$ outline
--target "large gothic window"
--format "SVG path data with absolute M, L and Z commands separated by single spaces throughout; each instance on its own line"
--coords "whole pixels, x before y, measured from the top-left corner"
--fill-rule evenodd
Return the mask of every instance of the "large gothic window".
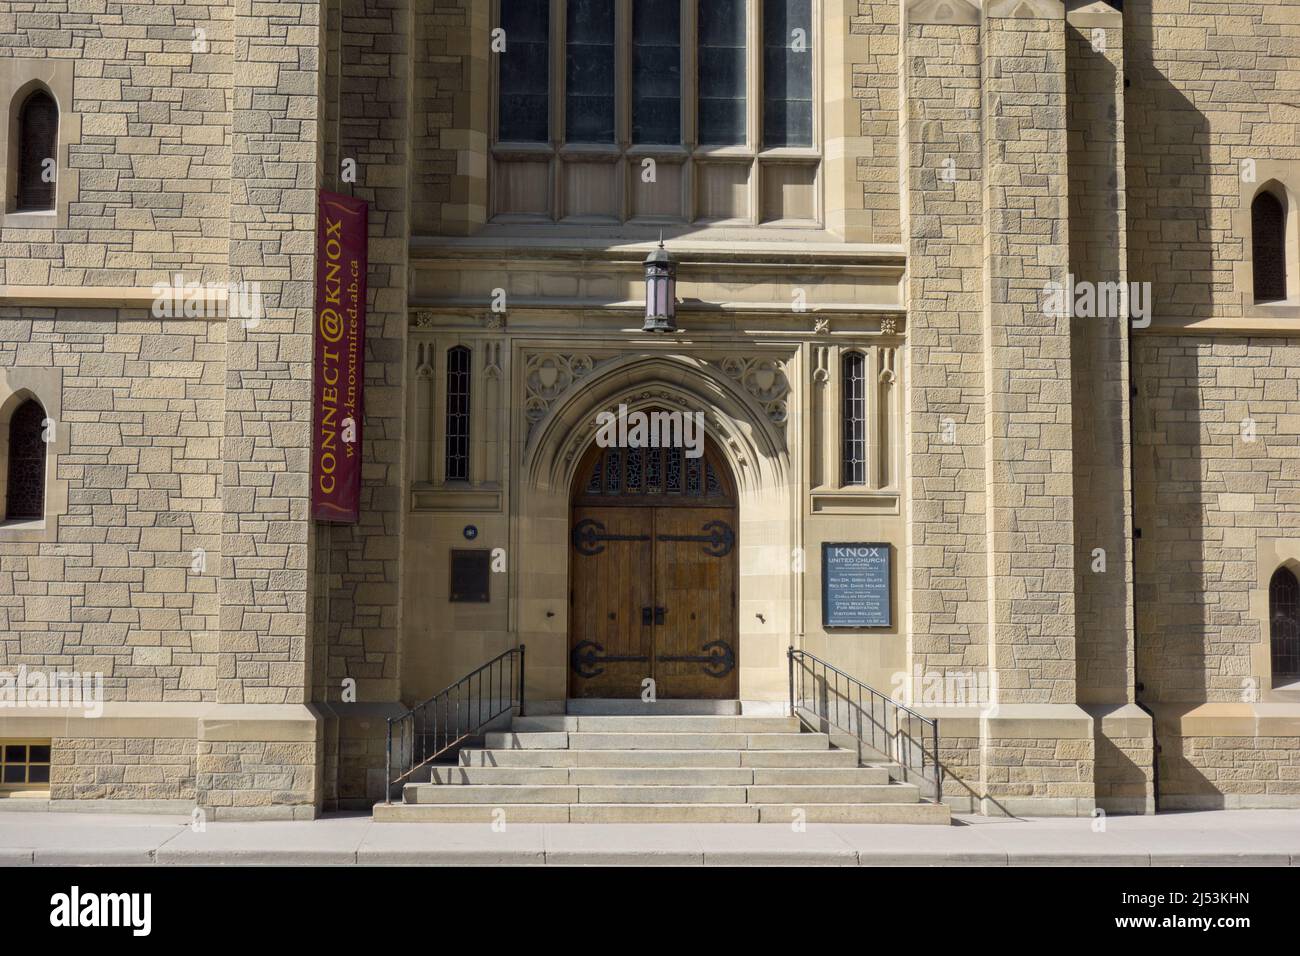
M 841 374 L 842 404 L 842 485 L 862 485 L 866 483 L 867 451 L 866 416 L 866 356 L 860 352 L 848 352 L 842 357 Z
M 54 162 L 58 130 L 58 109 L 53 97 L 44 89 L 37 89 L 27 96 L 20 109 L 18 120 L 17 184 L 14 208 L 18 212 L 50 210 L 55 206 Z
M 5 519 L 38 519 L 44 516 L 44 500 L 46 443 L 44 439 L 45 411 L 35 399 L 29 399 L 15 410 L 9 424 L 7 455 L 6 505 Z
M 457 346 L 448 350 L 447 357 L 446 388 L 445 479 L 449 481 L 468 481 L 470 396 L 470 350 L 464 346 Z
M 1285 208 L 1281 199 L 1269 190 L 1263 190 L 1252 201 L 1251 214 L 1253 279 L 1254 283 L 1254 301 L 1259 302 L 1281 301 L 1287 298 L 1286 254 L 1285 243 Z
M 816 184 L 820 158 L 814 99 L 814 8 L 809 0 L 500 0 L 494 51 L 497 108 L 492 181 L 493 216 L 501 221 L 594 223 L 813 223 L 819 219 Z
M 1286 567 L 1281 567 L 1273 574 L 1269 587 L 1269 614 L 1272 672 L 1274 684 L 1284 684 L 1300 681 L 1300 586 L 1294 573 Z

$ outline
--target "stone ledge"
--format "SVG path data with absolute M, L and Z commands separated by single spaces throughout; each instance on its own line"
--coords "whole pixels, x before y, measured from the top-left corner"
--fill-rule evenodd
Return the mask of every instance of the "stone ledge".
M 204 812 L 208 820 L 225 822 L 234 821 L 308 821 L 317 819 L 319 814 L 315 806 L 308 804 L 286 804 L 250 807 L 232 807 L 224 806 L 218 807 L 204 806 Z
M 134 814 L 191 814 L 197 805 L 194 800 L 142 799 L 116 799 L 106 798 L 84 799 L 25 799 L 0 799 L 0 812 L 53 812 L 109 814 L 123 813 Z
M 249 705 L 198 703 L 149 703 L 105 702 L 100 717 L 91 717 L 81 708 L 0 708 L 0 737 L 75 738 L 179 738 L 213 740 L 311 741 L 317 739 L 316 725 L 321 717 L 308 705 Z
M 1218 316 L 1204 319 L 1187 319 L 1155 318 L 1147 328 L 1131 328 L 1132 333 L 1140 335 L 1188 335 L 1211 334 L 1247 337 L 1264 336 L 1276 336 L 1297 337 L 1300 333 L 1295 318 L 1259 316 Z
M 1300 809 L 1300 795 L 1294 794 L 1167 794 L 1161 793 L 1160 800 L 1160 811 L 1255 810 L 1278 809 Z
M 34 286 L 0 285 L 0 305 L 19 305 L 39 307 L 59 307 L 151 309 L 157 296 L 153 288 L 101 286 Z M 204 304 L 203 316 L 177 316 L 175 321 L 225 321 L 226 289 L 204 287 L 186 296 Z M 161 317 L 158 321 L 171 321 Z
M 1187 737 L 1287 737 L 1300 735 L 1300 703 L 1239 703 L 1218 702 L 1214 703 L 1171 705 L 1152 705 L 1156 713 L 1159 733 Z
M 1080 706 L 1093 718 L 1104 736 L 1112 738 L 1150 738 L 1153 733 L 1152 717 L 1135 704 L 1084 704 Z
M 978 798 L 982 816 L 993 817 L 1011 816 L 1018 817 L 1087 817 L 1093 815 L 1096 805 L 1092 797 L 1007 797 L 995 796 Z
M 213 712 L 201 716 L 198 727 L 198 739 L 202 741 L 238 742 L 243 741 L 288 742 L 315 742 L 319 737 L 318 726 L 323 717 L 315 705 L 233 705 L 218 705 Z
M 1078 704 L 999 704 L 992 708 L 978 707 L 913 707 L 924 716 L 938 719 L 940 738 L 977 738 L 984 736 L 994 739 L 1082 739 L 1093 737 L 1093 717 Z

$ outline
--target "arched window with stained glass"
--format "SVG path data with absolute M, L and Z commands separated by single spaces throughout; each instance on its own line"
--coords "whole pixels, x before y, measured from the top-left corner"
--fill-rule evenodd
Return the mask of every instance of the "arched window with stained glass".
M 41 404 L 36 399 L 28 399 L 15 409 L 9 421 L 5 494 L 5 520 L 27 520 L 44 518 L 44 509 L 47 443 L 45 439 L 46 414 Z

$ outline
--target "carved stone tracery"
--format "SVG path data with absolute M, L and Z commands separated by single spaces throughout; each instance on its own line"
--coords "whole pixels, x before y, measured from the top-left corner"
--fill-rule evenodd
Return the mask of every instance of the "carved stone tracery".
M 553 402 L 575 382 L 588 376 L 603 358 L 584 354 L 565 354 L 546 352 L 529 354 L 526 359 L 525 376 L 525 413 L 530 435 L 533 428 L 547 416 Z
M 711 364 L 719 368 L 727 377 L 740 384 L 760 405 L 771 422 L 783 428 L 788 418 L 787 398 L 790 388 L 783 361 L 767 358 L 748 358 L 732 356 Z

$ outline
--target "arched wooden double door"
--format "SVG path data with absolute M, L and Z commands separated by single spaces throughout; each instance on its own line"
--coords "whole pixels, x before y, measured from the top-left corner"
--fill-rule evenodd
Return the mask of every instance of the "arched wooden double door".
M 630 698 L 643 696 L 643 682 L 650 677 L 658 698 L 728 699 L 738 696 L 736 495 L 731 477 L 721 458 L 707 442 L 704 455 L 692 459 L 680 448 L 592 447 L 581 461 L 572 494 L 570 542 L 570 694 L 574 697 Z

